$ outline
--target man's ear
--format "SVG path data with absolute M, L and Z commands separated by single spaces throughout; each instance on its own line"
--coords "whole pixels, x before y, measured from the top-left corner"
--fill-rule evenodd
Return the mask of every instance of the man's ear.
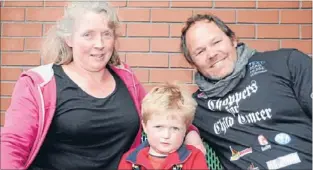
M 72 40 L 71 36 L 67 36 L 66 38 L 65 36 L 65 43 L 70 47 L 72 47 L 73 46 L 72 41 Z
M 193 63 L 189 63 L 193 69 L 197 69 L 196 65 Z
M 232 36 L 234 37 L 231 37 L 231 40 L 234 47 L 236 48 L 238 44 L 238 40 L 236 36 Z

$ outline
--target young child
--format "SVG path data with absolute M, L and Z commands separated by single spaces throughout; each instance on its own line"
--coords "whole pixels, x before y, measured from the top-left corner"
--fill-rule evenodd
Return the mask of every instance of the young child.
M 171 84 L 166 84 L 153 88 L 145 97 L 142 103 L 143 129 L 147 136 L 147 141 L 136 148 L 129 151 L 123 155 L 118 169 L 132 170 L 157 169 L 168 170 L 195 169 L 199 170 L 208 169 L 205 157 L 201 151 L 193 146 L 183 144 L 187 128 L 192 123 L 197 105 L 193 98 L 179 86 Z

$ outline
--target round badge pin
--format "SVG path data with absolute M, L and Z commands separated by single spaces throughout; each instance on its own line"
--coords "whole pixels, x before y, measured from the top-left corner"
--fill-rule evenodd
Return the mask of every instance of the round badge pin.
M 275 140 L 278 144 L 283 145 L 284 145 L 288 144 L 291 140 L 291 139 L 290 135 L 289 135 L 285 133 L 280 133 L 275 136 Z

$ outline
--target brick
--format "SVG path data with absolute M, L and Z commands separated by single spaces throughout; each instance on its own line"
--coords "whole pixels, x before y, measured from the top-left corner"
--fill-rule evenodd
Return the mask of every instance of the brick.
M 22 51 L 24 48 L 24 38 L 1 38 L 1 42 L 0 45 L 1 43 L 0 49 L 4 51 Z
M 4 82 L 0 84 L 1 88 L 0 86 L 0 94 L 3 95 L 12 95 L 15 84 L 16 83 L 10 83 Z
M 129 53 L 127 54 L 126 55 L 126 62 L 131 66 L 148 67 L 168 67 L 168 54 L 156 54 L 138 53 Z
M 63 7 L 67 5 L 68 5 L 68 3 L 64 1 L 56 1 L 52 0 L 54 1 L 46 1 L 44 2 L 44 6 L 49 7 Z
M 119 57 L 121 61 L 125 63 L 126 61 L 126 53 L 124 52 L 118 52 Z
M 282 2 L 276 1 L 259 1 L 257 2 L 258 4 L 258 8 L 275 8 L 279 9 L 284 8 L 299 8 L 300 6 L 300 2 L 298 1 L 280 1 Z
M 158 83 L 152 83 L 154 84 L 148 83 L 150 84 L 142 84 L 146 92 L 148 92 L 153 88 L 158 85 L 162 83 L 160 83 L 156 84 Z
M 180 37 L 181 35 L 182 28 L 183 28 L 185 24 L 171 24 L 170 27 L 170 36 L 173 37 Z
M 121 36 L 126 36 L 126 29 L 127 27 L 125 23 L 120 23 L 116 31 L 116 33 L 118 37 Z
M 190 94 L 191 94 L 197 91 L 198 90 L 198 86 L 195 84 L 182 84 L 181 86 L 187 90 L 188 90 Z
M 127 23 L 127 35 L 130 36 L 147 36 L 151 37 L 158 36 L 169 36 L 169 25 L 167 24 L 155 24 L 147 23 L 133 24 L 129 23 L 128 25 Z
M 136 51 L 145 52 L 149 51 L 149 39 L 139 38 L 120 38 L 119 40 L 119 44 L 118 51 Z
M 292 24 L 299 23 L 312 23 L 312 10 L 282 10 L 281 13 L 281 23 L 294 23 Z
M 198 89 L 197 85 L 193 84 L 178 84 L 189 91 L 190 93 L 191 94 L 195 92 L 196 92 L 197 88 Z M 163 84 L 164 83 L 151 83 L 147 84 L 143 84 L 143 86 L 146 91 L 147 92 L 148 92 L 153 88 L 156 86 Z
M 32 23 L 4 23 L 3 26 L 3 36 L 41 36 L 42 34 L 42 24 Z
M 279 41 L 277 40 L 247 40 L 243 39 L 240 41 L 245 43 L 250 47 L 256 49 L 258 51 L 269 51 L 279 49 L 280 45 Z
M 258 31 L 257 38 L 299 38 L 299 26 L 297 25 L 259 25 L 258 27 Z
M 189 91 L 190 94 L 194 93 L 194 91 L 195 93 L 197 89 L 198 91 L 198 86 L 195 84 L 191 84 L 179 83 L 175 83 L 177 84 L 188 91 Z M 149 92 L 153 88 L 160 85 L 162 85 L 165 83 L 152 83 L 146 84 L 148 83 L 144 83 L 142 84 L 146 91 L 147 92 Z
M 149 21 L 150 17 L 150 13 L 149 9 L 118 9 L 117 11 L 120 21 Z
M 301 28 L 301 38 L 310 38 L 311 40 L 312 36 L 312 26 L 310 25 L 302 25 Z
M 127 4 L 126 0 L 124 1 L 115 1 L 109 2 L 110 6 L 115 7 L 126 7 L 127 5 Z
M 38 53 L 31 53 L 23 52 L 21 53 L 12 52 L 8 53 L 2 53 L 2 61 L 1 59 L 2 65 L 29 65 L 40 65 L 40 54 Z
M 255 8 L 256 6 L 256 2 L 250 1 L 217 1 L 216 0 L 214 8 L 215 7 L 216 8 Z
M 1 14 L 0 19 L 1 17 L 1 21 L 24 21 L 25 17 L 25 12 L 24 8 L 5 8 L 1 7 L 0 14 Z
M 7 110 L 10 104 L 11 100 L 10 98 L 0 98 L 0 102 L 1 106 L 0 104 L 0 110 L 5 111 Z
M 0 126 L 4 126 L 5 120 L 5 114 L 4 113 L 0 113 L 0 117 L 1 115 L 0 120 Z
M 180 39 L 174 38 L 170 39 L 166 38 L 154 38 L 156 39 L 151 39 L 151 51 L 158 52 L 179 52 L 180 50 L 180 46 L 179 48 L 180 43 Z
M 302 0 L 302 4 L 301 8 L 308 8 L 312 9 L 312 1 L 306 0 Z
M 208 9 L 210 10 L 194 10 L 194 15 L 199 14 L 212 14 L 216 16 L 222 20 L 224 21 L 222 22 L 229 23 L 235 23 L 236 19 L 235 17 L 236 15 L 235 10 L 214 10 Z M 185 20 L 187 20 L 186 18 Z
M 188 1 L 190 2 L 186 1 L 188 2 L 179 1 L 181 2 L 173 1 L 171 5 L 172 8 L 180 7 L 189 8 L 196 8 L 198 7 L 203 8 L 207 8 L 212 7 L 212 2 L 194 2 Z
M 279 21 L 279 11 L 277 10 L 257 10 L 259 11 L 253 10 L 238 10 L 237 13 L 237 22 L 242 23 L 278 23 Z
M 22 71 L 22 69 L 20 68 L 2 68 L 4 67 L 0 68 L 1 73 L 1 77 L 0 75 L 1 79 L 0 80 L 17 80 L 20 75 L 21 75 Z
M 4 4 L 5 7 L 36 7 L 43 6 L 44 2 L 43 4 L 43 1 L 38 0 L 36 1 L 23 1 L 25 2 L 21 1 L 5 1 Z
M 43 31 L 43 35 L 46 36 L 49 30 L 54 26 L 56 25 L 54 24 L 43 24 L 44 26 Z
M 43 40 L 43 38 L 25 38 L 25 50 L 40 50 Z
M 133 69 L 133 70 L 135 74 L 137 79 L 141 82 L 148 82 L 149 80 L 149 70 L 147 69 Z
M 149 82 L 174 82 L 187 83 L 191 83 L 192 81 L 192 71 L 190 70 L 183 70 L 165 69 L 154 69 L 150 70 L 150 78 Z
M 282 40 L 281 44 L 282 48 L 296 48 L 303 52 L 307 54 L 312 54 L 312 40 Z
M 188 10 L 174 9 L 152 9 L 151 12 L 151 18 L 152 22 L 182 22 L 186 21 L 186 19 L 192 16 L 192 10 Z
M 61 8 L 55 8 L 51 7 L 53 8 L 27 8 L 26 11 L 26 20 L 29 21 L 54 21 L 58 20 L 62 17 L 64 13 L 64 9 L 60 7 Z
M 192 66 L 188 63 L 183 55 L 184 54 L 174 54 L 170 55 L 170 68 L 192 68 Z
M 168 2 L 164 1 L 130 1 L 132 0 L 129 1 L 127 6 L 130 7 L 155 7 L 153 8 L 160 7 L 169 7 L 169 2 L 167 1 Z
M 233 31 L 234 31 L 236 36 L 239 38 L 254 38 L 255 36 L 255 26 L 253 25 L 241 25 L 237 24 L 235 25 L 229 25 L 229 26 L 232 30 Z

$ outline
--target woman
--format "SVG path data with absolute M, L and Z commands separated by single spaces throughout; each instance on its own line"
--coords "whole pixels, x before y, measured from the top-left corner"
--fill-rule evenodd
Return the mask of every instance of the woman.
M 141 135 L 140 118 L 140 103 L 145 93 L 143 88 L 128 67 L 120 62 L 115 49 L 116 31 L 118 20 L 113 10 L 104 2 L 75 2 L 68 7 L 63 18 L 57 25 L 55 29 L 49 33 L 43 47 L 42 55 L 46 60 L 54 63 L 35 68 L 22 74 L 15 86 L 10 107 L 7 111 L 5 125 L 2 130 L 1 139 L 1 169 L 116 169 L 123 153 L 139 144 Z M 200 145 L 199 135 L 192 131 L 186 136 L 189 144 Z

